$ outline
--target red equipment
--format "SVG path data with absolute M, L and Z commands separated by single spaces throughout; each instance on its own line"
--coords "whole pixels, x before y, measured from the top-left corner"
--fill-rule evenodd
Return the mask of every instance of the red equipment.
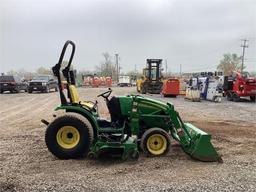
M 233 72 L 233 75 L 231 76 L 225 76 L 224 79 L 224 87 L 223 85 L 224 92 L 224 96 L 227 96 L 227 100 L 236 102 L 240 101 L 240 97 L 250 97 L 251 101 L 254 101 L 255 103 L 256 93 L 256 78 L 250 77 L 248 72 L 241 73 L 237 72 Z
M 101 79 L 99 77 L 95 76 L 94 76 L 92 80 L 92 87 L 99 87 L 101 83 Z
M 95 75 L 86 75 L 88 76 L 83 76 L 83 86 L 90 87 L 97 87 L 101 86 L 106 87 L 111 87 L 112 85 L 112 78 L 110 77 L 99 77 Z
M 112 78 L 110 77 L 106 77 L 105 82 L 106 80 L 106 85 L 107 87 L 111 87 L 112 85 Z
M 162 92 L 161 92 L 164 97 L 168 96 L 172 96 L 177 97 L 175 96 L 179 95 L 180 83 L 178 79 L 172 78 L 168 78 L 170 79 L 165 80 L 164 79 L 163 86 Z

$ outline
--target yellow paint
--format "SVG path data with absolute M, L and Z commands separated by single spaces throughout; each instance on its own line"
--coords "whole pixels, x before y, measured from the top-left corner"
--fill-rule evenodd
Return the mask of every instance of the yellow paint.
M 63 127 L 59 129 L 56 136 L 57 142 L 62 148 L 67 149 L 71 149 L 75 147 L 76 147 L 80 140 L 80 134 L 78 130 L 75 127 L 71 126 L 63 126 Z
M 81 104 L 86 106 L 90 108 L 90 109 L 93 108 L 94 104 L 93 106 L 93 103 L 86 101 L 81 101 L 77 90 L 75 86 L 73 85 L 69 85 L 69 89 L 72 102 L 74 103 L 78 103 L 80 102 Z
M 142 79 L 137 79 L 136 84 L 138 92 L 141 92 L 141 85 L 143 81 Z
M 147 148 L 149 152 L 153 155 L 161 155 L 166 151 L 167 147 L 167 141 L 165 137 L 163 135 L 159 134 L 154 134 L 150 136 L 147 140 Z

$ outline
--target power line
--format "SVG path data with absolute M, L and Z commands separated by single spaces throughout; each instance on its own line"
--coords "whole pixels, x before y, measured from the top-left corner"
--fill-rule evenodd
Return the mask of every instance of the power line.
M 242 63 L 241 72 L 243 72 L 244 62 L 245 48 L 246 48 L 250 47 L 247 45 L 247 41 L 250 41 L 246 39 L 241 39 L 242 42 L 243 40 L 243 44 L 240 46 L 243 48 L 242 59 Z

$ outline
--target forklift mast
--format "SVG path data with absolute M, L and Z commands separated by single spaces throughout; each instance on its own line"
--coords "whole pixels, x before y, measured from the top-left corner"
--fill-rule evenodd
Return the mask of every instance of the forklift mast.
M 151 81 L 154 80 L 159 81 L 160 77 L 160 70 L 162 62 L 162 59 L 147 59 L 147 64 L 148 72 L 146 77 Z M 155 77 L 153 80 L 152 75 L 152 73 L 155 69 L 156 75 L 155 73 Z

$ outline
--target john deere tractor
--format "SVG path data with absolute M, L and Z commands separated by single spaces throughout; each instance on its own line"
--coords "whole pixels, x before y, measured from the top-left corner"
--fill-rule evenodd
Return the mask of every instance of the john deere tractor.
M 68 159 L 85 157 L 96 158 L 102 155 L 119 156 L 123 159 L 138 159 L 139 155 L 139 147 L 146 154 L 150 156 L 159 156 L 167 153 L 171 145 L 171 137 L 178 141 L 185 152 L 194 158 L 203 161 L 217 161 L 221 159 L 210 142 L 211 136 L 189 123 L 184 123 L 181 119 L 177 111 L 174 110 L 174 106 L 170 103 L 165 103 L 137 95 L 117 96 L 110 97 L 112 90 L 110 89 L 97 96 L 104 98 L 110 114 L 111 121 L 99 117 L 98 111 L 97 102 L 87 101 L 80 100 L 75 84 L 74 74 L 70 69 L 75 50 L 75 44 L 71 41 L 67 41 L 62 50 L 58 63 L 52 68 L 54 75 L 58 78 L 59 92 L 61 104 L 54 111 L 63 111 L 62 115 L 56 116 L 52 122 L 48 122 L 44 120 L 41 121 L 47 125 L 45 137 L 46 144 L 50 152 L 60 159 Z M 61 66 L 66 50 L 69 45 L 73 48 L 67 66 L 61 71 Z M 65 93 L 61 84 L 61 75 L 67 80 L 67 93 Z

